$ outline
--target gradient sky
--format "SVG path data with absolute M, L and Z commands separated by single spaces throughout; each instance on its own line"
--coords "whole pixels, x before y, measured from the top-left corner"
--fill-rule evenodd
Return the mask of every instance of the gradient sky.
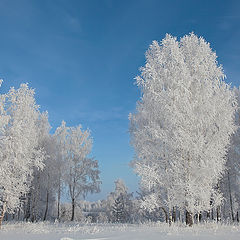
M 114 180 L 122 177 L 131 191 L 136 191 L 138 187 L 138 179 L 128 165 L 135 154 L 129 144 L 128 123 L 128 114 L 133 111 L 140 95 L 133 78 L 139 73 L 138 69 L 145 63 L 144 53 L 153 40 L 160 40 L 168 33 L 180 37 L 192 31 L 196 34 L 205 38 L 217 54 L 227 76 L 227 81 L 239 87 L 240 78 L 240 1 L 222 0 L 148 0 L 142 1 L 118 0 L 0 0 L 0 77 L 4 79 L 0 93 L 6 92 L 10 86 L 19 87 L 21 82 L 28 82 L 30 86 L 36 89 L 36 99 L 42 111 L 48 110 L 52 132 L 65 120 L 70 127 L 80 124 L 85 128 L 90 128 L 94 140 L 93 155 L 99 162 L 101 172 L 102 192 L 88 197 L 89 200 L 103 199 L 114 187 Z

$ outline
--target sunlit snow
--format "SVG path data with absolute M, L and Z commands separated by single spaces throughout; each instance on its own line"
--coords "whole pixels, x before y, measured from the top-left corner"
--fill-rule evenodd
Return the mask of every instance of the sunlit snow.
M 213 223 L 195 225 L 192 227 L 186 227 L 180 224 L 176 224 L 169 227 L 167 224 L 163 223 L 139 224 L 141 225 L 131 224 L 81 224 L 73 223 L 69 224 L 65 223 L 41 223 L 11 223 L 3 224 L 2 229 L 0 232 L 0 239 L 3 240 L 78 240 L 82 239 L 87 240 L 129 240 L 159 240 L 164 239 L 169 240 L 182 239 L 186 240 L 199 239 L 220 240 L 227 239 L 236 240 L 240 239 L 240 226 L 236 225 L 221 224 Z

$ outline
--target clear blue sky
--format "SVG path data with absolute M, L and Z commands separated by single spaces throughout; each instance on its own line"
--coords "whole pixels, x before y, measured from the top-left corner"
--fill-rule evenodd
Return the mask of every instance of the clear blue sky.
M 171 1 L 153 0 L 137 1 L 125 0 L 33 0 L 0 0 L 0 77 L 5 80 L 0 92 L 6 92 L 10 86 L 18 87 L 21 82 L 28 82 L 30 86 L 36 89 L 36 99 L 42 111 L 49 110 L 49 119 L 54 131 L 63 119 L 71 126 L 81 124 L 85 128 L 90 128 L 94 140 L 93 155 L 99 160 L 102 184 L 102 193 L 87 198 L 91 200 L 102 199 L 114 188 L 114 180 L 121 177 L 132 191 L 137 190 L 138 180 L 128 164 L 132 160 L 134 153 L 129 144 L 128 124 L 128 114 L 135 109 L 136 102 L 139 97 L 139 92 L 134 83 L 134 78 L 138 73 L 138 68 L 145 63 L 144 54 L 152 40 L 160 40 L 168 33 L 179 37 L 193 31 L 210 42 L 212 47 L 216 52 L 228 78 L 227 81 L 239 87 L 240 78 L 240 1 L 222 0 L 179 0 Z

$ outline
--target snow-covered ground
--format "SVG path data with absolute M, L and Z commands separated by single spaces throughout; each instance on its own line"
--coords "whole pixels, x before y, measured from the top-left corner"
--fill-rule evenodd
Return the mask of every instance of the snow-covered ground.
M 159 240 L 163 239 L 170 240 L 180 239 L 189 240 L 196 240 L 200 239 L 209 240 L 240 240 L 240 225 L 232 225 L 211 223 L 193 226 L 192 228 L 176 225 L 170 227 L 163 223 L 136 225 L 98 224 L 76 224 L 44 223 L 40 223 L 13 223 L 3 224 L 2 228 L 0 231 L 0 240 L 78 240 L 82 239 L 87 240 L 144 240 Z

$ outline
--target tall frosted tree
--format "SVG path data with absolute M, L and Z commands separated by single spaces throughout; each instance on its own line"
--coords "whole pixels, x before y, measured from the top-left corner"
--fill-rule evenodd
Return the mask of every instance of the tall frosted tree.
M 49 134 L 51 128 L 48 119 L 48 114 L 46 111 L 45 113 L 41 113 L 37 122 L 38 136 L 38 148 L 43 150 L 44 156 L 44 164 L 45 166 L 43 170 L 35 168 L 33 175 L 33 179 L 30 190 L 27 196 L 27 200 L 25 206 L 25 219 L 28 220 L 29 218 L 33 221 L 40 220 L 38 219 L 46 220 L 49 214 L 53 215 L 53 210 L 54 208 L 56 191 L 58 179 L 58 171 L 59 163 L 57 160 L 57 151 L 55 137 Z
M 216 186 L 224 171 L 226 159 L 225 157 L 231 136 L 235 129 L 234 114 L 236 108 L 235 98 L 228 84 L 224 82 L 224 74 L 222 68 L 218 63 L 216 55 L 205 40 L 192 33 L 181 38 L 180 41 L 168 34 L 161 42 L 153 41 L 146 53 L 146 65 L 140 69 L 141 73 L 136 79 L 136 83 L 141 90 L 142 95 L 137 104 L 136 112 L 129 115 L 131 140 L 136 153 L 136 159 L 134 163 L 135 170 L 141 177 L 143 186 L 149 190 L 149 195 L 144 199 L 148 204 L 142 204 L 147 208 L 155 208 L 166 204 L 169 210 L 176 206 L 187 211 L 186 218 L 187 224 L 192 225 L 192 214 L 203 210 L 207 210 L 216 205 L 220 204 L 221 195 Z
M 75 209 L 77 200 L 81 197 L 85 197 L 89 193 L 99 192 L 99 187 L 100 183 L 99 176 L 100 172 L 98 168 L 98 161 L 93 158 L 89 157 L 92 147 L 92 139 L 90 136 L 90 131 L 86 130 L 84 131 L 80 125 L 76 127 L 66 127 L 65 122 L 63 122 L 60 128 L 57 129 L 56 134 L 58 138 L 60 146 L 62 146 L 63 149 L 61 153 L 62 165 L 65 167 L 64 172 L 60 173 L 64 181 L 65 186 L 68 188 L 71 201 L 72 205 L 72 212 L 71 219 L 73 222 L 75 215 Z
M 56 176 L 57 186 L 57 219 L 61 218 L 60 217 L 60 206 L 62 191 L 64 180 L 64 170 L 66 170 L 67 158 L 68 138 L 67 139 L 69 128 L 63 120 L 61 124 L 58 128 L 57 128 L 53 136 L 56 144 L 56 157 L 57 165 L 56 172 L 57 178 Z
M 38 144 L 38 133 L 36 125 L 39 115 L 39 111 L 34 98 L 34 90 L 29 88 L 27 84 L 21 84 L 20 88 L 16 90 L 12 87 L 6 95 L 1 95 L 1 114 L 0 118 L 4 120 L 4 124 L 1 120 L 0 133 L 0 206 L 2 207 L 3 211 L 12 212 L 19 206 L 21 197 L 28 192 L 31 182 L 34 168 L 43 168 L 43 154 L 42 149 L 37 148 Z
M 238 128 L 232 136 L 229 150 L 228 150 L 226 167 L 227 167 L 223 178 L 220 182 L 221 191 L 223 192 L 224 198 L 223 213 L 225 217 L 230 217 L 233 221 L 235 220 L 239 221 L 240 199 L 240 107 L 240 89 L 234 88 L 234 92 L 236 96 L 238 104 L 238 109 L 235 115 L 235 122 Z

